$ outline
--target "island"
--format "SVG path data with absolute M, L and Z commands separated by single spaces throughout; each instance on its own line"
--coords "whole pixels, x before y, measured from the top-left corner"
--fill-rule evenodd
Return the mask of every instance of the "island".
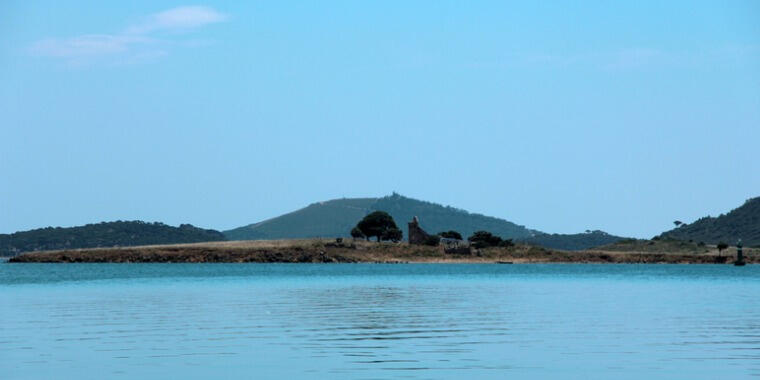
M 571 251 L 555 250 L 520 243 L 503 247 L 492 247 L 447 253 L 445 246 L 416 245 L 405 242 L 377 242 L 360 239 L 295 239 L 289 240 L 224 241 L 199 243 L 80 249 L 28 252 L 8 259 L 12 263 L 675 263 L 706 264 L 733 264 L 735 257 L 731 250 L 674 240 L 657 241 L 628 239 L 617 243 L 583 251 Z M 753 248 L 744 250 L 745 263 L 751 264 L 760 261 L 760 249 Z

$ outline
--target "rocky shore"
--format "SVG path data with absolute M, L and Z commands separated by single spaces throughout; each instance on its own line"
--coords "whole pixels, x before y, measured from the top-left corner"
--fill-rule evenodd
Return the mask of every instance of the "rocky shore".
M 359 262 L 378 263 L 596 263 L 655 263 L 732 264 L 735 257 L 726 251 L 721 255 L 710 252 L 701 253 L 685 252 L 667 253 L 605 250 L 569 251 L 551 250 L 533 246 L 523 245 L 475 250 L 470 254 L 445 254 L 441 247 L 411 246 L 405 243 L 379 243 L 360 241 L 338 242 L 326 240 L 314 239 L 308 240 L 218 242 L 174 245 L 64 250 L 26 253 L 9 259 L 10 263 L 246 263 L 355 263 Z M 746 263 L 757 263 L 760 258 L 757 251 L 746 252 Z

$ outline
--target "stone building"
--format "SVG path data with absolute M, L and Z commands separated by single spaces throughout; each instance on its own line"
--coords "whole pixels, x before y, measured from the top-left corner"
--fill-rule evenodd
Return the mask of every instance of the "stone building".
M 418 245 L 424 245 L 430 235 L 423 230 L 419 225 L 419 221 L 417 217 L 418 216 L 414 216 L 412 221 L 408 223 L 408 236 L 409 244 Z
M 457 239 L 440 238 L 439 242 L 439 246 L 442 246 L 445 253 L 450 254 L 470 254 L 471 252 L 469 242 Z M 412 221 L 408 223 L 408 227 L 409 235 L 408 233 L 409 244 L 420 245 L 425 245 L 431 235 L 429 234 L 420 227 L 418 218 L 415 216 Z
M 441 238 L 440 243 L 443 247 L 445 253 L 449 254 L 453 254 L 468 255 L 471 253 L 470 246 L 469 242 L 467 241 L 457 239 L 445 238 Z

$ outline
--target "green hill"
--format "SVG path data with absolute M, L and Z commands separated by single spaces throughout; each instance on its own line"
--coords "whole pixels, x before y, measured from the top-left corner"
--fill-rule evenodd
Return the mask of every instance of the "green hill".
M 275 239 L 325 237 L 348 237 L 350 231 L 364 216 L 373 211 L 387 211 L 404 231 L 404 238 L 408 236 L 407 223 L 415 216 L 419 217 L 422 228 L 431 233 L 436 233 L 441 231 L 456 230 L 466 236 L 477 230 L 487 230 L 506 238 L 520 238 L 532 236 L 535 232 L 505 220 L 471 213 L 458 209 L 402 196 L 395 194 L 380 198 L 339 199 L 312 204 L 302 209 L 268 220 L 224 232 L 226 237 L 231 240 Z
M 384 211 L 389 213 L 403 230 L 404 238 L 408 237 L 407 223 L 417 216 L 423 229 L 430 233 L 452 230 L 459 231 L 465 238 L 477 230 L 485 230 L 506 239 L 512 239 L 557 249 L 578 250 L 615 242 L 623 238 L 596 231 L 592 233 L 569 235 L 552 235 L 529 229 L 506 220 L 468 212 L 460 209 L 405 197 L 395 194 L 380 198 L 339 199 L 312 204 L 302 209 L 268 220 L 224 232 L 226 237 L 231 240 L 277 239 L 325 237 L 348 237 L 352 227 L 367 214 L 373 211 Z
M 115 221 L 67 228 L 55 227 L 50 227 L 18 232 L 10 234 L 0 234 L 0 255 L 7 256 L 29 251 L 69 249 L 164 244 L 205 242 L 226 240 L 224 236 L 220 231 L 198 228 L 188 224 L 183 224 L 178 227 L 169 226 L 162 223 L 148 223 L 140 221 Z
M 602 231 L 597 230 L 576 234 L 547 234 L 541 233 L 529 238 L 519 240 L 529 244 L 538 245 L 548 248 L 554 249 L 573 250 L 582 250 L 615 243 L 625 239 L 623 237 L 612 235 Z
M 370 207 L 378 200 L 374 198 L 356 198 L 354 199 L 340 199 L 314 203 L 304 208 L 264 221 L 235 229 L 224 231 L 225 236 L 230 240 L 286 239 L 320 237 L 346 237 L 359 220 L 369 213 Z
M 695 242 L 703 242 L 707 244 L 716 244 L 720 242 L 725 242 L 729 244 L 734 244 L 741 238 L 745 246 L 752 247 L 760 247 L 760 196 L 748 200 L 741 206 L 725 214 L 715 217 L 703 217 L 690 224 L 685 224 L 672 230 L 663 233 L 659 237 L 683 240 L 691 240 Z

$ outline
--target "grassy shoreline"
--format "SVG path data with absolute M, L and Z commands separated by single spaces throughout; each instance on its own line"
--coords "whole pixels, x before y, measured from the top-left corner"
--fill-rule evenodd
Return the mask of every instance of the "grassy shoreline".
M 8 262 L 15 263 L 208 263 L 214 262 L 241 263 L 360 263 L 492 263 L 501 262 L 524 263 L 654 263 L 733 264 L 736 253 L 731 249 L 720 253 L 709 247 L 697 251 L 688 246 L 674 247 L 658 243 L 652 243 L 622 246 L 609 246 L 583 251 L 561 251 L 526 245 L 482 249 L 470 255 L 456 255 L 444 253 L 442 247 L 413 246 L 403 243 L 380 243 L 361 241 L 346 241 L 341 243 L 325 239 L 213 242 L 203 243 L 48 251 L 27 253 L 11 258 Z M 756 249 L 745 250 L 745 259 L 748 264 L 760 262 L 760 252 Z

